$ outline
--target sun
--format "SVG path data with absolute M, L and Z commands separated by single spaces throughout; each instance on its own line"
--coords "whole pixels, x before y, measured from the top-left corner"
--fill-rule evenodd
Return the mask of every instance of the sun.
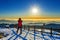
M 29 16 L 34 16 L 35 17 L 36 16 L 40 16 L 41 11 L 39 6 L 31 6 L 29 10 Z
M 32 13 L 34 14 L 38 13 L 38 9 L 36 8 L 32 8 Z
M 36 7 L 33 7 L 31 10 L 31 15 L 36 16 L 38 15 L 39 11 L 40 10 Z

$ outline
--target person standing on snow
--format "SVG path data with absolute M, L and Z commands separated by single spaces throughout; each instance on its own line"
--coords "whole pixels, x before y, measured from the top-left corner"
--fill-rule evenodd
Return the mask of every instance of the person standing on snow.
M 19 18 L 18 23 L 17 34 L 19 29 L 20 29 L 20 34 L 22 34 L 22 22 L 21 18 Z

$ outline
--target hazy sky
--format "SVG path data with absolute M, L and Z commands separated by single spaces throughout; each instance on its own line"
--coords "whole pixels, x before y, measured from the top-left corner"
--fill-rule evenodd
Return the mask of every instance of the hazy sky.
M 49 16 L 56 17 L 60 17 L 60 0 L 0 0 L 0 17 L 3 17 L 1 18 L 6 17 L 17 17 L 24 16 L 28 16 L 30 7 L 34 5 L 38 6 L 41 11 L 42 9 L 43 14 L 42 12 L 42 16 Z M 41 14 L 40 12 L 39 14 Z

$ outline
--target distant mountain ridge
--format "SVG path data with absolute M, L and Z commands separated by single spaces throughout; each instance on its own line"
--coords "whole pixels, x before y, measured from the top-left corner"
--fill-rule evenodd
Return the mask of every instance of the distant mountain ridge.
M 14 20 L 0 20 L 0 22 L 12 22 Z
M 18 22 L 11 20 L 0 20 L 0 24 L 3 23 L 13 23 L 14 24 Z
M 0 22 L 12 22 L 9 20 L 0 20 Z

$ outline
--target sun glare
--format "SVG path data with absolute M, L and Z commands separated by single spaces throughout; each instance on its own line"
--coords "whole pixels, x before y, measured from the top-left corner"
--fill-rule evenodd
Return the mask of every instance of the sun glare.
M 33 16 L 36 17 L 41 15 L 42 11 L 40 7 L 38 6 L 40 5 L 34 5 L 30 7 L 29 10 L 29 16 Z
M 34 7 L 31 9 L 32 16 L 33 14 L 34 16 L 38 15 L 38 10 L 39 12 L 38 8 Z
M 33 14 L 37 14 L 38 13 L 38 9 L 36 8 L 32 8 L 32 12 Z

